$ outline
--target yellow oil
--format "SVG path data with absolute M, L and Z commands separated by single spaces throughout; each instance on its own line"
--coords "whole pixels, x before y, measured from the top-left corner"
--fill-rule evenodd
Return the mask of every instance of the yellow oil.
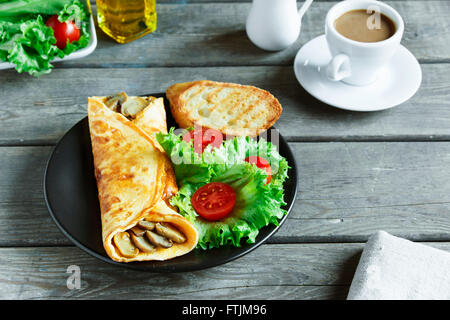
M 156 0 L 96 0 L 97 8 L 98 24 L 103 31 L 119 43 L 126 43 L 132 41 L 156 30 L 157 25 Z

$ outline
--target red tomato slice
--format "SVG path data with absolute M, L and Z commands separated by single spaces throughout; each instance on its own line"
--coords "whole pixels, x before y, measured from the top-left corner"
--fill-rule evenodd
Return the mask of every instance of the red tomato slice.
M 219 182 L 212 182 L 201 187 L 194 193 L 191 199 L 191 202 L 195 210 L 200 216 L 209 221 L 217 221 L 227 216 L 232 210 L 236 201 L 236 195 L 232 187 L 227 184 Z
M 200 130 L 198 129 L 190 131 L 183 136 L 183 141 L 189 142 L 189 141 L 193 140 L 194 150 L 196 152 L 199 154 L 202 154 L 204 150 L 208 145 L 212 145 L 213 148 L 217 148 L 221 146 L 223 141 L 223 136 L 220 131 L 213 129 L 209 129 L 203 128 Z
M 70 21 L 64 22 L 60 22 L 58 19 L 58 15 L 53 15 L 46 21 L 46 25 L 54 30 L 54 35 L 56 39 L 56 46 L 60 49 L 64 49 L 66 46 L 68 41 L 70 44 L 71 42 L 79 40 L 80 36 L 80 29 L 76 26 L 74 22 Z
M 267 184 L 271 181 L 272 171 L 269 163 L 265 158 L 257 156 L 251 156 L 247 158 L 246 157 L 245 161 L 255 165 L 259 168 L 265 170 L 268 176 L 266 180 L 266 184 Z

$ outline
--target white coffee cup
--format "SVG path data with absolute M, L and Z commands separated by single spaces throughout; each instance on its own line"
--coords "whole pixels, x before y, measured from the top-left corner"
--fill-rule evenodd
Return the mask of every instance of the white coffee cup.
M 384 3 L 373 0 L 346 0 L 338 3 L 331 8 L 326 16 L 325 27 L 326 38 L 330 52 L 333 57 L 327 67 L 327 74 L 328 78 L 334 81 L 342 81 L 349 84 L 359 86 L 369 85 L 375 81 L 379 72 L 389 61 L 399 47 L 404 30 L 404 23 L 401 17 L 396 10 Z M 335 27 L 335 21 L 348 11 L 366 9 L 369 14 L 373 13 L 382 14 L 391 19 L 395 25 L 395 33 L 389 38 L 385 40 L 377 42 L 361 42 L 352 40 L 340 34 Z

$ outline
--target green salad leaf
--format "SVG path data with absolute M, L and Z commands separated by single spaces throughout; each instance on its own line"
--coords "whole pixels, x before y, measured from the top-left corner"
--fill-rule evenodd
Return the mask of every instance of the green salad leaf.
M 38 15 L 51 15 L 56 14 L 61 11 L 64 7 L 71 0 L 6 0 L 2 0 L 0 3 L 0 21 L 8 21 L 12 22 L 23 21 L 27 20 L 34 16 L 35 17 Z
M 89 14 L 86 7 L 78 0 L 9 0 L 0 3 L 0 60 L 14 64 L 16 69 L 19 73 L 26 72 L 34 76 L 39 76 L 50 72 L 53 67 L 51 61 L 57 57 L 62 58 L 79 49 L 86 47 L 90 41 L 89 22 Z M 70 43 L 62 50 L 56 47 L 56 40 L 53 34 L 53 30 L 45 25 L 46 18 L 54 14 L 58 14 L 58 19 L 62 22 L 73 20 L 80 27 L 81 35 L 79 40 Z
M 179 135 L 175 135 L 173 127 L 168 134 L 157 133 L 156 137 L 158 141 L 172 160 L 179 189 L 178 194 L 171 199 L 170 203 L 178 208 L 180 213 L 193 223 L 199 233 L 198 247 L 205 249 L 227 245 L 239 247 L 242 239 L 246 238 L 247 243 L 253 243 L 261 228 L 271 223 L 277 225 L 279 220 L 287 213 L 282 207 L 286 204 L 283 199 L 284 192 L 283 184 L 287 176 L 288 164 L 285 158 L 278 153 L 275 146 L 263 139 L 257 141 L 247 137 L 236 137 L 230 140 L 226 140 L 220 148 L 207 147 L 201 156 L 195 153 L 191 142 L 182 141 Z M 195 191 L 202 186 L 211 182 L 221 182 L 229 184 L 236 193 L 236 203 L 232 211 L 226 218 L 212 222 L 201 218 L 192 207 L 191 198 Z M 266 184 L 267 172 L 243 160 L 252 155 L 262 156 L 268 160 L 271 166 L 273 175 L 270 183 Z
M 74 0 L 68 3 L 67 3 L 58 16 L 58 20 L 62 22 L 70 21 L 74 21 L 77 26 L 80 26 L 81 34 L 79 40 L 71 43 L 67 43 L 66 47 L 58 52 L 58 57 L 63 58 L 73 52 L 88 45 L 90 40 L 89 23 L 89 15 L 80 1 Z
M 31 20 L 21 23 L 18 27 L 18 32 L 11 36 L 5 34 L 5 25 L 0 23 L 0 38 L 5 37 L 9 37 L 8 41 L 2 42 L 0 45 L 1 56 L 6 57 L 8 61 L 16 65 L 16 70 L 20 73 L 24 71 L 28 72 L 32 75 L 39 75 L 50 72 L 51 67 L 50 60 L 58 53 L 58 48 L 53 45 L 56 41 L 53 35 L 53 31 L 45 25 L 40 15 L 36 20 Z M 14 29 L 17 26 L 6 25 L 6 28 Z
M 60 11 L 58 16 L 58 20 L 62 22 L 69 21 L 73 21 L 77 24 L 81 23 L 83 21 L 87 21 L 89 20 L 89 16 L 83 5 L 80 1 L 76 0 L 75 0 L 65 4 L 64 8 Z

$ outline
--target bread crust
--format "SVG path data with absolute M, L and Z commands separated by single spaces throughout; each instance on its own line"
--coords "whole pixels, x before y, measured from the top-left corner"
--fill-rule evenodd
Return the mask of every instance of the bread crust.
M 264 102 L 268 106 L 263 116 L 263 123 L 255 127 L 247 127 L 237 128 L 230 126 L 217 125 L 213 123 L 202 124 L 203 127 L 215 129 L 220 131 L 224 134 L 230 136 L 255 136 L 265 131 L 274 125 L 281 115 L 282 111 L 282 107 L 278 100 L 268 91 L 253 86 L 230 83 L 218 82 L 207 80 L 202 80 L 198 81 L 188 82 L 174 84 L 167 89 L 166 95 L 170 103 L 171 112 L 175 120 L 181 128 L 185 128 L 194 127 L 195 122 L 199 121 L 199 117 L 194 117 L 192 111 L 187 107 L 190 98 L 186 97 L 186 93 L 196 89 L 200 91 L 205 88 L 209 87 L 213 87 L 218 90 L 226 88 L 237 89 L 239 93 L 245 94 L 257 98 L 257 101 Z M 236 110 L 233 114 L 244 118 L 248 115 L 238 110 L 236 105 L 228 105 L 229 110 Z M 252 119 L 247 119 L 247 124 Z

